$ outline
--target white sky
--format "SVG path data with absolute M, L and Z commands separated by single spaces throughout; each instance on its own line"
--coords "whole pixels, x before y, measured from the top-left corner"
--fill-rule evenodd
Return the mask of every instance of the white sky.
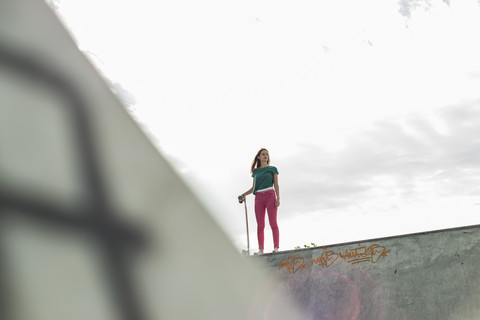
M 312 242 L 321 245 L 480 223 L 480 13 L 480 0 L 442 0 L 231 1 L 133 1 L 53 0 L 58 13 L 71 30 L 79 46 L 112 82 L 118 83 L 136 99 L 129 109 L 154 142 L 197 193 L 239 249 L 246 247 L 244 210 L 235 198 L 251 186 L 249 167 L 257 150 L 266 146 L 279 173 L 282 203 L 278 210 L 282 250 Z M 257 248 L 252 196 L 249 207 L 251 249 Z M 267 222 L 265 250 L 272 249 L 271 233 Z

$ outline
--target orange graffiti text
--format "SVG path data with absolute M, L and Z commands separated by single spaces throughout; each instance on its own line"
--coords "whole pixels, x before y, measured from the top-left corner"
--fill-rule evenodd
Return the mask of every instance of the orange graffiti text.
M 307 265 L 306 266 L 305 260 L 304 258 L 298 255 L 289 255 L 288 259 L 286 260 L 280 261 L 279 267 L 279 271 L 285 268 L 288 270 L 289 274 L 296 273 L 297 271 L 305 269 Z
M 343 261 L 350 264 L 356 264 L 366 262 L 375 264 L 381 259 L 386 258 L 389 251 L 385 247 L 378 244 L 374 244 L 370 246 L 363 246 L 359 244 L 358 247 L 346 249 L 345 251 L 340 251 L 336 252 L 323 247 L 323 251 L 320 256 L 311 260 L 311 265 L 317 265 L 323 268 L 328 268 L 338 261 Z M 286 260 L 280 261 L 278 270 L 287 269 L 290 274 L 306 269 L 307 265 L 304 258 L 299 255 L 290 255 Z

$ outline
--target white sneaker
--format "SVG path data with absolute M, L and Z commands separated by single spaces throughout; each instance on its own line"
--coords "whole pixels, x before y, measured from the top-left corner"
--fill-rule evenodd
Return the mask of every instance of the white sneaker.
M 254 255 L 262 255 L 265 253 L 261 250 L 259 251 L 254 253 Z
M 279 248 L 273 248 L 275 249 L 271 252 L 274 253 L 275 253 L 279 251 Z

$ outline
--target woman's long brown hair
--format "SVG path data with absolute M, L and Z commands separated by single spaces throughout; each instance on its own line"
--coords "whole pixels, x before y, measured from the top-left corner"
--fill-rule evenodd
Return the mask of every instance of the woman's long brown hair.
M 266 151 L 268 152 L 268 150 L 264 148 L 261 148 L 257 153 L 252 162 L 251 169 L 251 173 L 253 174 L 254 169 L 260 167 L 261 163 L 260 159 L 259 158 L 261 152 L 265 150 Z M 270 164 L 270 155 L 268 158 L 267 164 Z

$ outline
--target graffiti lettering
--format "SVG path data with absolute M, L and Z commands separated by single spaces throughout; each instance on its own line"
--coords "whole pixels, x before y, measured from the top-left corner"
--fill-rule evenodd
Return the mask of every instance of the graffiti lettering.
M 297 271 L 305 269 L 306 267 L 305 259 L 302 257 L 298 255 L 291 255 L 286 259 L 288 260 L 281 261 L 279 265 L 279 270 L 285 268 L 288 270 L 289 274 L 296 273 Z
M 324 268 L 326 268 L 330 267 L 338 258 L 340 256 L 332 251 L 324 251 L 321 255 L 321 256 L 315 259 L 314 257 L 312 260 L 312 265 L 318 264 L 319 265 Z
M 340 259 L 349 264 L 356 264 L 364 262 L 368 262 L 375 264 L 382 258 L 386 258 L 389 251 L 385 247 L 378 244 L 374 244 L 368 247 L 359 245 L 355 248 L 349 248 L 341 252 L 335 252 L 324 247 L 320 256 L 316 258 L 312 258 L 311 265 L 317 265 L 323 268 L 328 268 Z M 300 270 L 304 270 L 307 266 L 304 258 L 299 255 L 291 255 L 285 260 L 279 262 L 279 270 L 286 268 L 290 274 L 295 273 Z
M 386 248 L 377 244 L 375 244 L 369 247 L 360 247 L 353 249 L 347 249 L 343 254 L 339 252 L 339 256 L 344 260 L 349 263 L 354 264 L 362 262 L 366 262 L 377 263 L 379 259 L 387 256 L 387 253 L 391 250 L 386 250 Z

